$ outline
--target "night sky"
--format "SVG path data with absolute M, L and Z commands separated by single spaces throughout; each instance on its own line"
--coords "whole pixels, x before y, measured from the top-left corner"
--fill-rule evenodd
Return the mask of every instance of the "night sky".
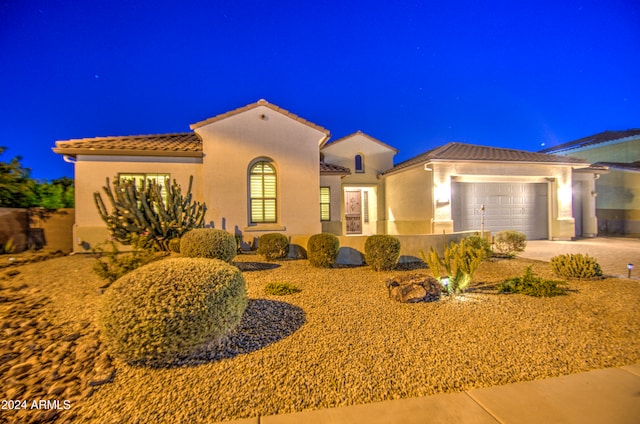
M 50 179 L 73 175 L 73 167 L 51 151 L 56 140 L 102 136 L 187 132 L 191 124 L 263 98 L 331 131 L 333 140 L 360 130 L 399 149 L 396 163 L 450 141 L 535 150 L 600 132 L 640 127 L 640 0 L 470 1 L 240 1 L 0 0 L 0 145 L 9 146 L 1 161 L 20 154 L 33 177 Z

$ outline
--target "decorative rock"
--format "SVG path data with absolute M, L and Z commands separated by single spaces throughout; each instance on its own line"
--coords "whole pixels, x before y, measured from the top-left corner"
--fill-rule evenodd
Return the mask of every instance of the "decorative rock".
M 7 374 L 8 377 L 17 377 L 22 375 L 28 372 L 33 366 L 33 364 L 28 362 L 24 362 L 24 363 L 17 364 L 12 366 L 9 370 Z
M 388 279 L 386 284 L 390 298 L 403 303 L 412 303 L 426 301 L 437 301 L 440 297 L 441 291 L 441 287 L 439 283 L 435 278 L 422 275 L 409 275 L 411 276 L 396 277 Z

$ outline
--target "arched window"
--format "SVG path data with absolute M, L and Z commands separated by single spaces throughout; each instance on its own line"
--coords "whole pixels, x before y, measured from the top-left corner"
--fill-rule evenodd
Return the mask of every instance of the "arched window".
M 253 164 L 250 169 L 250 188 L 249 192 L 250 210 L 250 223 L 277 223 L 277 176 L 275 168 L 272 162 L 262 160 Z
M 364 158 L 362 154 L 358 154 L 356 155 L 355 156 L 355 172 L 358 173 L 364 173 Z

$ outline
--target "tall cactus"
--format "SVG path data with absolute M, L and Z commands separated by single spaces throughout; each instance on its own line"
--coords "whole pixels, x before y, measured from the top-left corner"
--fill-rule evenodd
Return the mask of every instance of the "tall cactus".
M 120 180 L 116 178 L 111 185 L 108 177 L 103 189 L 112 207 L 112 211 L 108 211 L 100 193 L 94 192 L 95 203 L 101 217 L 105 222 L 112 237 L 122 244 L 129 245 L 142 239 L 151 243 L 156 249 L 165 251 L 169 250 L 168 245 L 171 239 L 178 238 L 191 229 L 202 227 L 206 210 L 206 204 L 193 201 L 191 192 L 193 180 L 191 175 L 187 192 L 183 197 L 181 188 L 174 179 L 170 186 L 169 179 L 165 179 L 166 197 L 162 196 L 162 187 L 156 181 L 150 180 L 144 181 L 139 189 L 133 180 Z

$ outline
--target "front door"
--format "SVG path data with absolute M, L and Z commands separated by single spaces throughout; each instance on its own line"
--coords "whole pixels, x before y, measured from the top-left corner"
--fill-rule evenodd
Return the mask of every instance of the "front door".
M 347 190 L 345 193 L 345 210 L 346 230 L 346 234 L 362 234 L 361 198 L 361 190 Z

